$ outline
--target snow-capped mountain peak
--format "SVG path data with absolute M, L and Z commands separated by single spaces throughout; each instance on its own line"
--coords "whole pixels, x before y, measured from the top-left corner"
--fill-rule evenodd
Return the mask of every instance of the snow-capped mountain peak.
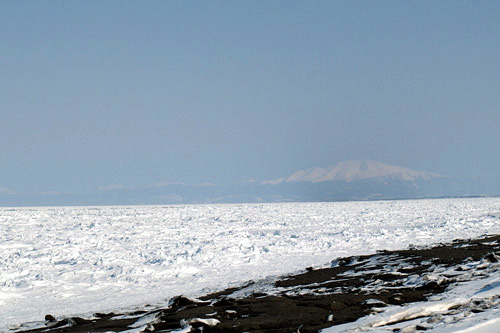
M 440 175 L 422 171 L 418 171 L 402 167 L 387 164 L 370 160 L 348 160 L 337 164 L 327 168 L 320 168 L 318 167 L 297 171 L 287 177 L 284 177 L 264 182 L 264 184 L 270 184 L 274 185 L 286 182 L 309 182 L 316 183 L 326 181 L 344 181 L 348 182 L 365 179 L 385 177 L 409 181 L 419 179 L 428 179 L 436 177 L 440 177 Z

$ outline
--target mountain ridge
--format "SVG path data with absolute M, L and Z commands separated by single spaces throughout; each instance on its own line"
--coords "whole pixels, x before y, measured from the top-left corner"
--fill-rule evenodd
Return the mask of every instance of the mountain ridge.
M 407 181 L 418 180 L 428 180 L 432 178 L 444 177 L 438 174 L 424 171 L 420 171 L 384 163 L 372 160 L 347 160 L 336 164 L 326 168 L 315 167 L 297 171 L 288 176 L 262 182 L 265 185 L 277 185 L 282 183 L 301 182 L 305 182 L 318 183 L 328 181 L 344 181 L 348 183 L 354 181 L 377 178 L 389 178 Z
M 93 191 L 74 193 L 45 192 L 37 194 L 16 192 L 8 189 L 3 191 L 0 187 L 0 207 L 25 206 L 94 205 L 180 204 L 217 203 L 298 202 L 364 200 L 385 200 L 452 197 L 493 196 L 500 195 L 500 182 L 488 180 L 482 181 L 445 176 L 424 171 L 419 171 L 369 160 L 348 160 L 326 168 L 313 168 L 296 171 L 288 176 L 264 182 L 250 181 L 227 184 L 188 184 L 176 182 L 162 182 L 147 186 L 135 186 L 113 185 L 103 186 Z

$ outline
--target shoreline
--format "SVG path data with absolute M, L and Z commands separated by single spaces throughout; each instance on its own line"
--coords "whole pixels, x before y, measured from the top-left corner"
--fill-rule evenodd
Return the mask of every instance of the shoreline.
M 121 332 L 168 331 L 239 332 L 313 332 L 336 325 L 351 323 L 370 314 L 381 312 L 384 308 L 424 301 L 447 290 L 451 286 L 469 279 L 471 269 L 482 271 L 489 265 L 497 265 L 499 258 L 495 253 L 500 254 L 500 234 L 473 239 L 456 240 L 451 243 L 393 251 L 380 251 L 375 254 L 342 258 L 332 261 L 331 267 L 318 269 L 308 268 L 302 273 L 282 277 L 272 281 L 251 281 L 244 285 L 205 295 L 195 300 L 179 296 L 172 298 L 168 307 L 145 311 L 140 310 L 130 313 L 96 313 L 93 318 L 54 318 L 49 313 L 37 328 L 19 327 L 14 332 Z M 468 264 L 473 262 L 482 263 L 473 267 Z M 445 272 L 436 274 L 436 267 Z

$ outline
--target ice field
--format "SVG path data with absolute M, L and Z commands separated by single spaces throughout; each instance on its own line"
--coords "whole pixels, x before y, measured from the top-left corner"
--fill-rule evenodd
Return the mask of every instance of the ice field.
M 473 238 L 483 235 L 500 233 L 500 198 L 479 198 L 475 199 L 451 199 L 361 202 L 154 206 L 6 208 L 0 208 L 0 332 L 21 322 L 43 320 L 45 315 L 82 315 L 149 304 L 162 304 L 175 295 L 195 296 L 251 280 L 296 272 L 310 266 L 326 266 L 337 257 L 373 253 L 377 250 L 406 248 L 412 245 L 426 245 L 450 241 L 457 238 Z

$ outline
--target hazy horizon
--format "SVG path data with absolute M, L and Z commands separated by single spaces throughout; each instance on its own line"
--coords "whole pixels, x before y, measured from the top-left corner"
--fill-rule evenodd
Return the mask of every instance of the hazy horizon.
M 0 150 L 3 157 L 0 167 L 0 201 L 13 193 L 43 194 L 88 192 L 113 187 L 143 187 L 164 182 L 200 183 L 233 183 L 249 179 L 268 180 L 289 175 L 298 170 L 314 167 L 325 167 L 347 160 L 367 159 L 407 168 L 458 177 L 500 180 L 497 168 L 500 162 L 500 102 L 497 97 L 500 90 L 500 3 L 459 1 L 381 2 L 300 1 L 252 2 L 27 2 L 5 1 L 0 3 L 0 34 L 2 41 L 0 87 Z

